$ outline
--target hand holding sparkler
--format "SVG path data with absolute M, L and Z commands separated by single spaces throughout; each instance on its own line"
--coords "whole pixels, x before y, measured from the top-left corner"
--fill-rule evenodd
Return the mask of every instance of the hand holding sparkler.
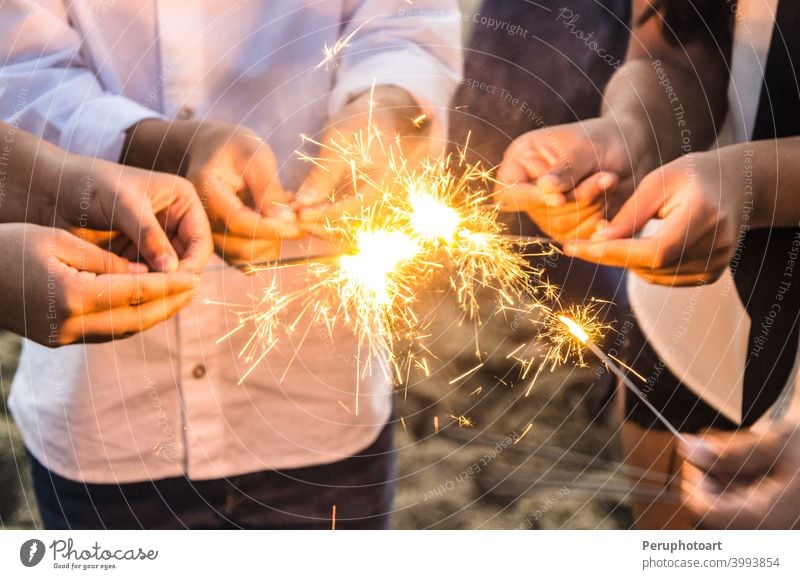
M 498 171 L 494 197 L 504 211 L 527 212 L 544 232 L 558 241 L 565 241 L 588 238 L 602 220 L 614 213 L 632 187 L 633 170 L 626 147 L 627 143 L 620 128 L 610 119 L 601 118 L 552 128 L 547 127 L 527 133 L 518 138 L 508 147 Z
M 726 147 L 715 151 L 684 156 L 648 174 L 640 183 L 633 195 L 611 221 L 595 233 L 589 241 L 564 245 L 565 253 L 589 261 L 630 269 L 650 283 L 684 286 L 715 281 L 727 268 L 734 254 L 739 238 L 745 207 L 745 172 L 725 168 L 746 165 L 746 151 L 741 147 Z M 663 219 L 660 229 L 654 234 L 639 238 L 634 237 L 652 219 Z M 760 204 L 756 203 L 748 225 L 757 227 Z
M 800 527 L 800 478 L 797 474 L 800 469 L 800 425 L 789 423 L 773 424 L 765 433 L 746 430 L 733 432 L 710 432 L 690 437 L 678 447 L 688 462 L 683 467 L 682 493 L 687 507 L 704 527 L 718 529 L 787 529 Z
M 308 143 L 320 148 L 318 157 L 303 156 L 313 163 L 309 176 L 300 188 L 295 200 L 301 228 L 317 235 L 325 235 L 324 222 L 342 215 L 359 213 L 361 207 L 378 201 L 374 187 L 370 187 L 370 183 L 380 183 L 388 175 L 389 153 L 390 149 L 410 163 L 421 160 L 413 157 L 415 151 L 425 152 L 424 139 L 425 118 L 413 97 L 402 88 L 390 86 L 375 86 L 372 90 L 359 95 L 332 118 L 319 143 L 307 138 Z M 359 166 L 354 172 L 354 163 Z
M 295 237 L 299 234 L 294 211 L 288 207 L 290 196 L 283 189 L 278 178 L 276 162 L 271 150 L 258 136 L 247 128 L 209 121 L 176 121 L 144 120 L 130 129 L 123 159 L 125 163 L 172 173 L 183 173 L 191 181 L 202 201 L 210 220 L 216 252 L 230 263 L 250 262 L 278 257 L 280 239 Z

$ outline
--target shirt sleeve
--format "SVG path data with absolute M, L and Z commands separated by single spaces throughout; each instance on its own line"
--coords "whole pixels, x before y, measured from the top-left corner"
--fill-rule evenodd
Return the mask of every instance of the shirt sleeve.
M 67 9 L 63 0 L 6 0 L 0 6 L 0 116 L 7 122 L 44 138 L 74 153 L 118 161 L 123 147 L 126 130 L 144 118 L 161 118 L 158 113 L 131 100 L 105 91 L 81 51 L 81 36 L 70 24 Z
M 410 4 L 404 0 L 395 0 L 379 2 L 364 0 L 349 0 L 346 4 L 342 38 L 347 41 L 336 62 L 336 78 L 329 113 L 334 113 L 356 95 L 370 89 L 373 83 L 397 85 L 409 91 L 416 99 L 430 120 L 434 142 L 446 138 L 448 107 L 461 78 L 463 62 L 460 34 L 461 19 L 456 0 L 420 0 Z

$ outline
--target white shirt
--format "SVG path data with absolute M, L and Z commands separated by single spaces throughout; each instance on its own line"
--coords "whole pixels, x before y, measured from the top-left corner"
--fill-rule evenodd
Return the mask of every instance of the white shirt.
M 686 288 L 650 285 L 635 275 L 628 275 L 628 289 L 631 306 L 649 342 L 674 375 L 696 394 L 729 419 L 737 423 L 742 421 L 744 373 L 748 354 L 751 321 L 735 287 L 732 273 L 727 269 L 716 283 Z M 736 10 L 736 22 L 732 55 L 731 79 L 728 90 L 729 112 L 717 142 L 719 146 L 750 140 L 755 123 L 765 70 L 775 22 L 778 0 L 739 0 Z M 800 402 L 794 397 L 797 362 L 785 392 L 757 426 L 762 426 L 785 411 L 790 404 Z M 661 222 L 655 221 L 648 224 L 645 234 L 651 233 Z
M 161 114 L 169 118 L 205 118 L 247 125 L 261 134 L 275 151 L 284 187 L 294 191 L 309 168 L 295 157 L 301 134 L 318 135 L 329 115 L 373 83 L 400 85 L 411 92 L 432 119 L 435 133 L 444 137 L 446 110 L 462 71 L 456 0 L 375 0 L 221 0 L 113 2 L 109 1 L 13 0 L 0 3 L 0 113 L 3 117 L 73 152 L 118 160 L 126 129 L 142 119 Z M 360 413 L 355 416 L 356 344 L 350 332 L 338 327 L 332 335 L 312 327 L 302 348 L 296 348 L 303 332 L 283 337 L 279 345 L 240 387 L 237 382 L 248 367 L 237 355 L 247 335 L 216 342 L 237 323 L 231 311 L 196 300 L 176 317 L 138 336 L 104 345 L 74 346 L 51 350 L 26 342 L 13 385 L 10 405 L 30 452 L 50 469 L 67 478 L 98 483 L 127 482 L 186 475 L 194 479 L 218 478 L 266 469 L 291 468 L 338 461 L 363 449 L 373 441 L 390 414 L 390 385 L 378 372 L 360 383 Z M 245 276 L 231 269 L 205 274 L 199 297 L 245 304 L 270 279 Z M 318 66 L 326 46 L 361 26 L 335 66 Z M 303 286 L 303 270 L 296 268 L 281 274 L 279 282 L 286 290 Z

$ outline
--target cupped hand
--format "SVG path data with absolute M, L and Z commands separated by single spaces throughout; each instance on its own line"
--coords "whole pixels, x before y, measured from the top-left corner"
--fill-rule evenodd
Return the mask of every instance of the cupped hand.
M 4 249 L 0 257 L 0 267 L 4 273 L 0 316 L 3 321 L 3 328 L 50 347 L 54 347 L 80 342 L 100 342 L 123 338 L 149 328 L 173 315 L 191 300 L 199 281 L 199 277 L 188 271 L 146 273 L 146 265 L 131 262 L 104 250 L 62 229 L 26 224 L 0 224 L 0 237 Z
M 563 250 L 569 255 L 597 263 L 629 269 L 650 283 L 683 286 L 713 282 L 723 274 L 734 254 L 742 228 L 745 198 L 744 173 L 729 152 L 717 150 L 684 156 L 648 174 L 613 219 L 593 234 L 591 240 L 566 244 Z M 639 238 L 635 237 L 651 219 L 663 220 L 656 232 Z
M 408 165 L 419 161 L 428 150 L 427 123 L 421 109 L 412 96 L 406 90 L 393 86 L 380 86 L 371 91 L 363 93 L 345 106 L 331 119 L 323 133 L 318 158 L 298 192 L 296 202 L 300 226 L 305 232 L 325 236 L 325 224 L 344 215 L 358 215 L 363 208 L 381 202 L 381 188 L 373 185 L 384 185 L 393 155 L 398 162 L 402 157 Z M 357 148 L 360 153 L 358 161 L 358 178 L 354 179 L 352 167 L 348 160 L 332 150 L 343 148 Z
M 42 204 L 42 212 L 46 214 L 38 222 L 44 225 L 56 225 L 97 243 L 109 240 L 108 248 L 131 259 L 142 259 L 156 271 L 169 272 L 180 269 L 195 272 L 201 271 L 212 251 L 211 235 L 208 222 L 199 199 L 191 183 L 177 176 L 128 167 L 96 159 L 71 155 L 63 162 L 59 188 L 50 187 L 54 192 L 45 197 L 49 201 Z
M 592 120 L 531 131 L 517 138 L 507 149 L 498 171 L 494 197 L 502 210 L 512 212 L 526 212 L 546 234 L 559 241 L 568 241 L 588 238 L 599 224 L 618 209 L 632 189 L 638 153 L 636 149 L 638 127 L 627 127 L 622 121 L 601 117 Z

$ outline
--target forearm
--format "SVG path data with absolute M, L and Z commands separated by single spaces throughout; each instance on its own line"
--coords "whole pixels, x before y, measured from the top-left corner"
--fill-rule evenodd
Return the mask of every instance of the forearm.
M 640 165 L 634 168 L 637 173 L 644 174 L 684 154 L 707 149 L 715 140 L 719 126 L 727 110 L 727 92 L 728 78 L 726 60 L 730 46 L 719 47 L 704 38 L 676 47 L 665 40 L 657 16 L 641 23 L 640 18 L 643 12 L 650 9 L 649 2 L 636 2 L 633 20 L 634 24 L 626 63 L 612 78 L 605 92 L 603 115 L 618 124 L 629 147 L 631 159 Z
M 780 139 L 757 141 L 726 147 L 722 150 L 730 160 L 727 167 L 741 167 L 746 196 L 752 199 L 752 214 L 750 219 L 752 227 L 800 227 L 800 164 L 797 160 L 800 156 L 800 136 Z
M 193 137 L 200 125 L 201 121 L 168 121 L 157 119 L 145 119 L 130 127 L 127 132 L 125 141 L 119 162 L 123 164 L 166 173 L 181 174 L 188 162 L 187 153 Z
M 69 156 L 67 152 L 26 132 L 4 123 L 0 122 L 0 186 L 0 222 L 5 223 L 25 222 L 43 225 L 51 224 L 62 170 Z

